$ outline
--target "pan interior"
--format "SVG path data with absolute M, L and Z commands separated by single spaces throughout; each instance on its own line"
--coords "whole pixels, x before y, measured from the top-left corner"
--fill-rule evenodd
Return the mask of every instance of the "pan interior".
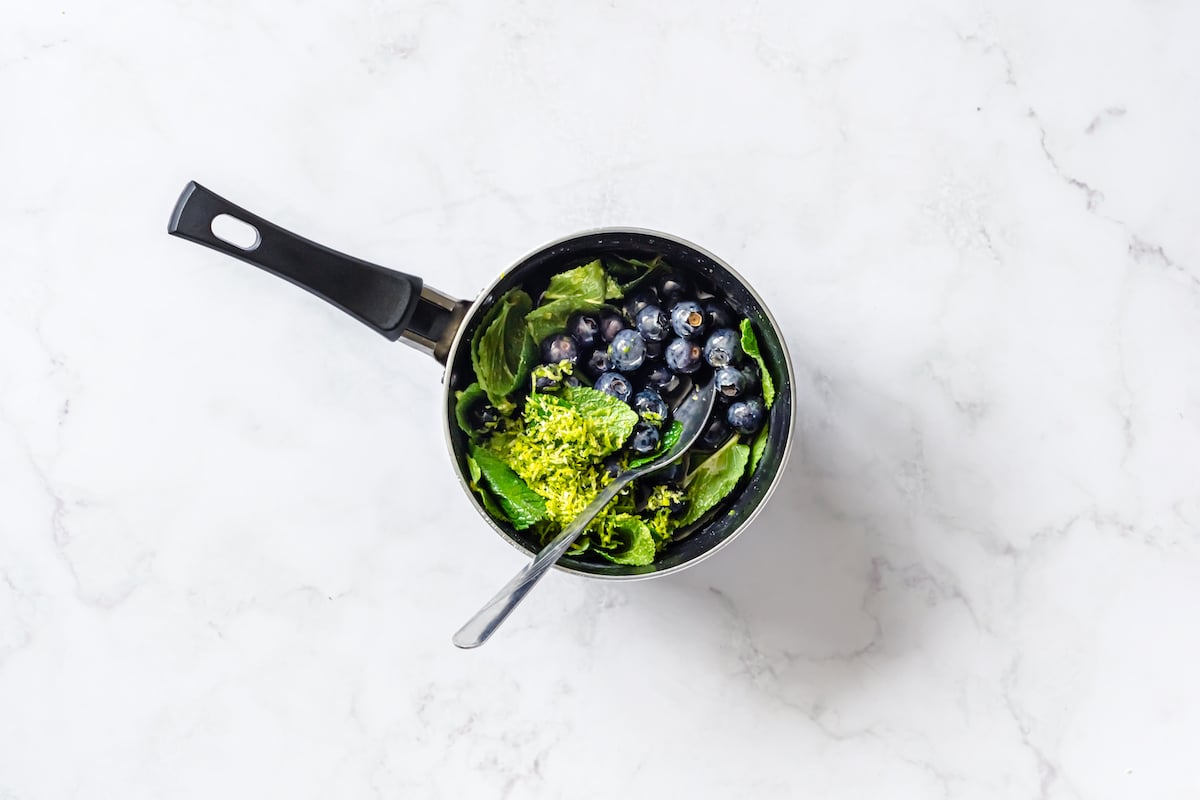
M 513 287 L 520 286 L 536 298 L 554 274 L 610 253 L 646 260 L 658 254 L 673 267 L 706 278 L 728 301 L 735 311 L 751 320 L 759 335 L 760 345 L 778 383 L 775 401 L 769 413 L 768 441 L 760 463 L 735 501 L 701 529 L 668 546 L 654 564 L 636 567 L 591 561 L 586 555 L 560 558 L 559 566 L 575 572 L 599 577 L 632 578 L 672 570 L 707 554 L 738 531 L 769 492 L 781 468 L 792 422 L 792 382 L 785 350 L 778 332 L 760 301 L 739 278 L 715 258 L 683 242 L 662 235 L 638 231 L 598 231 L 577 236 L 548 246 L 524 259 L 495 283 L 472 309 L 448 364 L 447 421 L 455 466 L 461 476 L 466 474 L 465 454 L 468 440 L 454 422 L 454 392 L 465 388 L 472 380 L 469 342 L 482 316 L 495 300 Z M 539 549 L 533 537 L 513 529 L 508 523 L 493 519 L 494 526 L 514 545 L 533 554 Z M 476 495 L 467 490 L 482 515 L 490 519 Z

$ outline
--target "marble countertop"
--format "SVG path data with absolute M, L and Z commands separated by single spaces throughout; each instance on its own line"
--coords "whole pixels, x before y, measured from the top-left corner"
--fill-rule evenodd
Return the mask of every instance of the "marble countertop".
M 13 6 L 0 33 L 0 426 L 0 798 L 474 798 L 478 797 L 1197 798 L 1200 730 L 1200 276 L 1200 66 L 1197 3 L 908 3 L 350 2 L 65 2 Z M 474 513 L 454 479 L 439 426 L 440 367 L 270 276 L 165 235 L 170 207 L 189 178 L 326 245 L 421 276 L 444 292 L 467 298 L 528 249 L 574 230 L 605 225 L 649 226 L 689 238 L 727 259 L 770 300 L 798 366 L 798 442 L 781 488 L 757 522 L 720 555 L 680 575 L 626 586 L 553 574 L 490 645 L 468 653 L 452 648 L 449 635 L 522 561 Z

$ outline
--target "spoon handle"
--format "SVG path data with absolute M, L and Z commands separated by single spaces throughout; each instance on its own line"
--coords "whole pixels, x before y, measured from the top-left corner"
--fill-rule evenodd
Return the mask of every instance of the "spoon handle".
M 573 522 L 565 528 L 538 553 L 534 560 L 519 572 L 463 626 L 453 635 L 453 642 L 457 647 L 467 649 L 477 647 L 488 639 L 557 560 L 567 551 L 588 525 L 600 512 L 637 473 L 626 472 L 607 485 Z

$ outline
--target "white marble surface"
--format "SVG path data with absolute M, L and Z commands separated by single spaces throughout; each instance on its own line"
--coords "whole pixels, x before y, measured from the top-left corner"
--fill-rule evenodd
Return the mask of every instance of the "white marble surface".
M 1189 2 L 655 3 L 601 2 L 83 2 L 10 4 L 0 37 L 0 623 L 0 799 L 333 797 L 1198 798 L 1200 624 L 1200 157 L 1200 5 Z M 721 555 L 676 578 L 614 586 L 555 574 L 491 645 L 468 654 L 451 648 L 449 634 L 520 562 L 460 497 L 438 429 L 438 366 L 269 276 L 164 234 L 177 191 L 192 178 L 310 237 L 469 296 L 526 249 L 575 229 L 614 223 L 657 227 L 694 239 L 732 262 L 772 301 L 798 364 L 800 442 L 782 488 L 758 522 Z

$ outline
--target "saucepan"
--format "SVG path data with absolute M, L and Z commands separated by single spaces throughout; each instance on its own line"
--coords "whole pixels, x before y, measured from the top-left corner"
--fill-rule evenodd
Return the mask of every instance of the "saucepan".
M 451 297 L 425 284 L 419 277 L 378 266 L 332 250 L 287 231 L 191 182 L 181 193 L 170 220 L 168 233 L 206 246 L 270 272 L 327 301 L 390 340 L 402 340 L 445 365 L 440 415 L 451 459 L 466 498 L 486 522 L 513 547 L 532 555 L 540 548 L 534 538 L 491 516 L 468 484 L 467 437 L 455 423 L 455 393 L 471 382 L 470 339 L 491 305 L 511 287 L 545 285 L 551 275 L 595 258 L 614 255 L 647 260 L 655 257 L 707 283 L 758 330 L 759 348 L 772 369 L 777 395 L 769 411 L 767 440 L 760 461 L 742 490 L 724 511 L 684 538 L 670 543 L 652 565 L 636 566 L 607 563 L 568 554 L 555 565 L 566 572 L 601 579 L 642 579 L 675 573 L 715 553 L 747 527 L 780 480 L 792 441 L 795 405 L 793 371 L 784 339 L 761 297 L 724 261 L 694 244 L 669 234 L 634 228 L 604 228 L 572 234 L 534 250 L 504 271 L 471 302 Z

